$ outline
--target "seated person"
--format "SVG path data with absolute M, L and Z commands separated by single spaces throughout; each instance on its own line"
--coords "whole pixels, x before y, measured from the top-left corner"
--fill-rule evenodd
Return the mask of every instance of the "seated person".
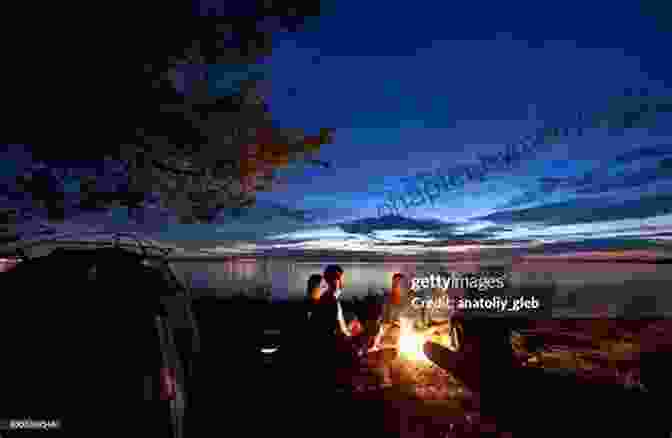
M 319 346 L 325 347 L 328 343 L 333 342 L 338 327 L 337 322 L 337 316 L 338 314 L 335 301 L 327 292 L 323 276 L 318 274 L 314 274 L 309 278 L 307 288 L 305 317 L 307 324 L 306 335 Z
M 306 321 L 309 321 L 315 307 L 314 307 L 319 301 L 321 296 L 325 289 L 322 275 L 318 274 L 312 274 L 308 280 L 305 300 L 306 310 Z
M 319 306 L 320 299 L 326 287 L 321 274 L 312 274 L 307 282 L 306 294 L 303 301 L 301 310 L 297 317 L 300 319 L 296 325 L 292 325 L 291 332 L 287 338 L 276 357 L 282 356 L 283 362 L 295 362 L 306 350 L 306 345 L 316 346 L 323 343 L 323 337 L 319 334 L 324 331 L 324 327 L 332 318 L 328 311 L 326 313 L 323 306 Z
M 400 320 L 403 315 L 408 312 L 410 305 L 407 294 L 402 293 L 403 283 L 405 276 L 400 273 L 395 273 L 392 278 L 392 287 L 389 293 L 385 294 L 382 309 L 382 313 L 380 316 L 380 327 L 372 346 L 370 350 L 373 351 L 383 348 L 397 348 L 400 331 Z
M 444 332 L 448 329 L 449 321 L 437 322 L 433 321 L 429 310 L 422 308 L 418 309 L 411 305 L 411 294 L 409 294 L 404 275 L 400 273 L 395 273 L 392 278 L 392 287 L 389 293 L 385 294 L 382 312 L 380 316 L 381 325 L 373 344 L 369 350 L 371 352 L 381 349 L 397 349 L 401 330 L 401 319 L 404 318 L 413 321 L 416 333 L 422 333 L 429 339 L 434 333 Z
M 367 348 L 372 347 L 377 336 L 380 330 L 380 326 L 382 322 L 382 303 L 379 302 L 375 296 L 369 295 L 363 300 L 358 308 L 359 319 L 362 325 L 362 335 L 365 336 Z
M 325 271 L 324 276 L 314 275 L 309 279 L 307 302 L 308 334 L 312 342 L 312 347 L 317 354 L 324 354 L 330 356 L 336 355 L 336 359 L 340 358 L 345 352 L 347 356 L 354 354 L 353 341 L 353 336 L 345 320 L 340 301 L 343 283 L 343 270 L 338 266 L 330 264 Z M 326 284 L 326 288 L 322 286 L 322 278 Z
M 360 320 L 354 312 L 344 312 L 344 318 L 351 336 L 349 338 L 353 348 L 358 356 L 362 356 L 365 352 L 367 348 L 368 338 L 364 332 L 364 327 Z

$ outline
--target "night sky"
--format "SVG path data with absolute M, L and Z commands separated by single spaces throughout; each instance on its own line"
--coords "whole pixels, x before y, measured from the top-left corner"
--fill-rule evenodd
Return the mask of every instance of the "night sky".
M 237 80 L 251 74 L 267 74 L 270 111 L 282 126 L 303 128 L 312 133 L 325 126 L 337 128 L 334 144 L 323 146 L 319 158 L 333 163 L 331 168 L 296 166 L 280 171 L 283 184 L 274 192 L 260 194 L 257 206 L 239 215 L 223 212 L 213 225 L 178 225 L 173 217 L 148 212 L 149 223 L 134 224 L 123 209 L 104 214 L 73 215 L 62 229 L 108 228 L 140 230 L 153 238 L 186 249 L 219 252 L 333 250 L 420 254 L 488 247 L 516 247 L 555 252 L 616 249 L 663 249 L 672 232 L 672 133 L 670 111 L 661 112 L 634 128 L 621 130 L 613 120 L 621 109 L 612 99 L 643 88 L 652 96 L 672 97 L 672 68 L 666 48 L 672 47 L 672 36 L 658 15 L 636 2 L 569 1 L 417 2 L 390 2 L 341 0 L 308 32 L 280 37 L 271 57 L 251 71 L 211 66 L 212 92 L 227 93 Z M 467 183 L 462 189 L 443 194 L 436 204 L 410 208 L 399 217 L 376 218 L 386 191 L 401 192 L 401 179 L 417 172 L 449 167 L 482 154 L 503 150 L 505 145 L 542 127 L 572 127 L 579 112 L 612 120 L 608 125 L 591 124 L 581 136 L 567 135 L 537 155 L 523 158 L 517 169 L 488 174 L 486 181 Z M 12 178 L 28 160 L 17 145 L 8 147 L 0 164 L 3 177 Z M 556 178 L 550 190 L 543 178 Z

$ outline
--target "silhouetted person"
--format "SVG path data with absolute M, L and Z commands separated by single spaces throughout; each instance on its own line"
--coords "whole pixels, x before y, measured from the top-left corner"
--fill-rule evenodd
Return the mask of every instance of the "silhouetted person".
M 389 293 L 385 296 L 384 321 L 387 322 L 398 322 L 402 313 L 405 309 L 403 282 L 405 280 L 405 276 L 400 273 L 395 273 L 392 278 L 392 286 Z
M 307 305 L 307 336 L 313 348 L 318 349 L 321 354 L 331 354 L 336 347 L 338 336 L 345 337 L 350 335 L 344 320 L 340 304 L 337 299 L 340 294 L 340 280 L 332 278 L 334 274 L 330 273 L 323 277 L 316 274 L 309 279 Z M 326 289 L 322 282 L 326 282 Z
M 309 321 L 315 306 L 319 301 L 324 290 L 323 285 L 323 279 L 322 275 L 318 274 L 314 274 L 309 277 L 307 284 L 306 296 L 305 300 L 306 320 Z
M 487 417 L 496 417 L 501 426 L 507 427 L 507 421 L 514 417 L 508 410 L 516 405 L 513 401 L 517 395 L 513 377 L 515 360 L 511 339 L 512 331 L 524 321 L 507 316 L 494 315 L 475 311 L 463 310 L 456 319 L 460 321 L 464 330 L 464 344 L 462 350 L 456 353 L 447 348 L 434 343 L 426 345 L 425 349 L 427 356 L 440 366 L 452 372 L 471 389 L 479 393 L 481 414 Z M 478 298 L 486 293 L 468 288 L 464 293 L 465 298 Z
M 345 275 L 343 269 L 337 265 L 328 265 L 324 272 L 324 278 L 327 284 L 327 288 L 320 301 L 327 306 L 333 306 L 335 313 L 335 323 L 334 334 L 337 345 L 341 346 L 345 343 L 349 343 L 352 337 L 352 334 L 345 320 L 342 306 L 340 300 L 343 290 L 345 279 Z
M 324 328 L 335 338 L 338 336 L 345 337 L 351 336 L 343 315 L 343 310 L 340 303 L 340 298 L 343 292 L 344 278 L 344 271 L 339 265 L 328 265 L 325 270 L 323 277 L 327 285 L 326 289 L 323 293 L 320 299 L 319 304 L 330 311 L 333 318 Z
M 383 318 L 383 305 L 380 301 L 377 296 L 369 294 L 361 302 L 359 319 L 363 322 L 363 333 L 366 338 L 366 344 L 368 348 L 373 348 L 381 330 Z
M 397 343 L 400 332 L 400 320 L 410 309 L 410 305 L 407 294 L 404 287 L 405 276 L 400 273 L 395 273 L 392 278 L 392 286 L 389 292 L 384 295 L 382 307 L 382 321 L 378 332 L 373 344 L 372 351 L 386 346 L 391 347 Z

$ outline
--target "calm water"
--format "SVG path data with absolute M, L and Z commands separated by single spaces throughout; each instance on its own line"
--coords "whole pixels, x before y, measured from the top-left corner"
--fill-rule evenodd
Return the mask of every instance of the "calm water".
M 176 271 L 185 278 L 190 278 L 194 288 L 210 288 L 224 290 L 239 290 L 261 285 L 271 285 L 274 299 L 298 298 L 304 295 L 307 281 L 310 275 L 322 272 L 329 262 L 316 262 L 294 261 L 283 259 L 243 259 L 238 261 L 196 262 L 173 262 Z M 378 290 L 390 287 L 392 274 L 401 272 L 409 276 L 422 275 L 423 271 L 428 273 L 444 271 L 457 271 L 464 272 L 478 270 L 478 264 L 442 264 L 373 262 L 369 263 L 350 263 L 338 262 L 344 268 L 346 276 L 346 285 L 344 296 L 360 295 L 366 294 L 369 289 Z
M 634 305 L 643 312 L 653 312 L 672 308 L 672 295 L 669 291 L 672 271 L 668 266 L 639 264 L 615 264 L 597 263 L 577 264 L 517 265 L 509 263 L 496 263 L 478 264 L 474 262 L 456 263 L 428 263 L 420 262 L 387 262 L 353 263 L 339 262 L 346 272 L 346 287 L 343 296 L 364 295 L 371 289 L 379 292 L 383 288 L 389 288 L 394 272 L 401 272 L 411 277 L 443 272 L 473 272 L 485 266 L 502 266 L 510 273 L 511 286 L 515 288 L 522 287 L 555 288 L 554 307 L 564 314 L 580 316 L 584 314 L 620 314 L 625 307 Z M 216 290 L 218 295 L 227 296 L 233 291 L 246 290 L 258 286 L 270 286 L 274 299 L 296 299 L 304 296 L 306 282 L 310 275 L 321 272 L 329 262 L 312 262 L 277 259 L 250 258 L 235 260 L 198 261 L 177 261 L 172 263 L 181 279 L 190 279 L 193 289 L 206 288 Z

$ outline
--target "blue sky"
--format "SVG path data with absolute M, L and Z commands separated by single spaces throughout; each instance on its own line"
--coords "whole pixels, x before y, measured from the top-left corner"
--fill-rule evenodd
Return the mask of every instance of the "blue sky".
M 523 161 L 517 170 L 490 174 L 486 183 L 468 183 L 464 189 L 442 196 L 434 207 L 428 205 L 404 212 L 409 219 L 374 219 L 384 190 L 398 189 L 401 177 L 474 158 L 475 154 L 501 151 L 505 145 L 544 126 L 571 126 L 577 111 L 610 119 L 611 127 L 619 125 L 606 111 L 618 114 L 620 106 L 610 99 L 623 95 L 626 88 L 647 89 L 654 96 L 672 96 L 672 68 L 666 63 L 665 48 L 670 46 L 670 34 L 662 32 L 654 15 L 644 15 L 638 2 L 464 2 L 413 2 L 413 10 L 405 3 L 340 0 L 309 32 L 281 37 L 272 55 L 252 71 L 269 75 L 268 103 L 279 124 L 315 132 L 322 127 L 337 127 L 335 144 L 324 146 L 319 158 L 333 162 L 332 169 L 292 167 L 282 171 L 283 185 L 275 192 L 260 194 L 258 206 L 237 218 L 225 213 L 212 225 L 176 225 L 171 218 L 156 213 L 155 221 L 139 226 L 121 212 L 72 220 L 82 225 L 139 228 L 158 239 L 184 248 L 228 252 L 234 251 L 330 249 L 422 254 L 428 251 L 453 251 L 482 245 L 507 247 L 584 249 L 622 248 L 637 240 L 653 247 L 665 242 L 672 231 L 672 212 L 665 209 L 672 194 L 672 171 L 661 160 L 672 157 L 671 112 L 659 114 L 644 126 L 623 131 L 594 126 L 581 137 L 566 137 L 543 153 Z M 224 93 L 250 71 L 212 67 L 213 92 Z M 546 177 L 559 178 L 553 192 L 543 182 Z

